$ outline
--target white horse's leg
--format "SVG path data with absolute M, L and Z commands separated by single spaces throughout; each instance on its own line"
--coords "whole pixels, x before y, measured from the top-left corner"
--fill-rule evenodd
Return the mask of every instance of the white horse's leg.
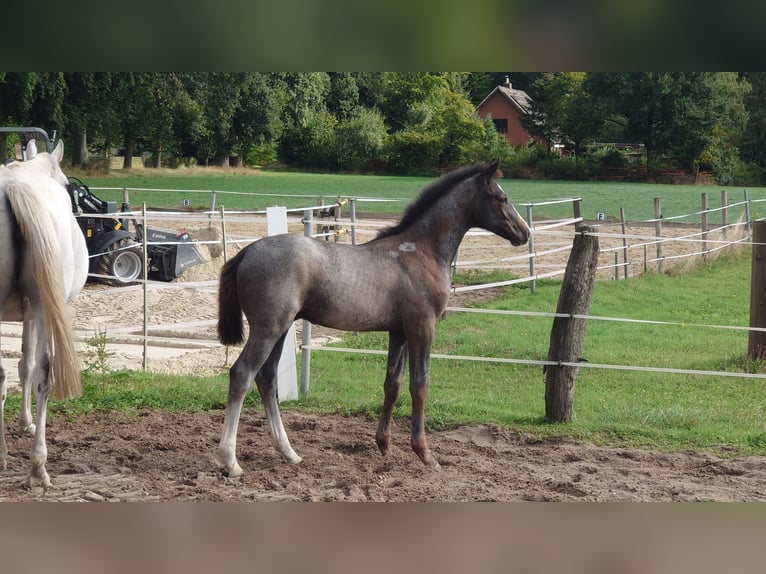
M 26 432 L 32 435 L 35 435 L 35 425 L 32 417 L 31 406 L 31 396 L 32 386 L 30 378 L 35 366 L 36 327 L 34 320 L 26 320 L 23 322 L 22 337 L 22 356 L 19 362 L 18 367 L 19 376 L 22 387 L 22 403 L 19 415 L 19 427 L 22 433 Z
M 30 487 L 41 487 L 45 489 L 51 485 L 50 478 L 45 467 L 47 459 L 46 428 L 47 406 L 50 388 L 50 365 L 46 338 L 43 327 L 36 330 L 37 339 L 35 347 L 36 361 L 29 378 L 35 390 L 37 423 L 35 431 L 34 440 L 30 455 L 31 470 L 26 484 Z M 40 318 L 38 326 L 43 322 Z
M 7 386 L 6 375 L 0 358 L 0 470 L 6 469 L 7 465 L 7 456 L 8 450 L 5 436 L 4 407 L 6 399 Z

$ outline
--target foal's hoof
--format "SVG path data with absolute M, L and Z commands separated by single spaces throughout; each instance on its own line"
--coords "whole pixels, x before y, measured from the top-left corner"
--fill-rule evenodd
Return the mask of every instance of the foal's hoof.
M 427 451 L 420 457 L 424 465 L 434 470 L 438 470 L 440 467 L 440 465 L 436 458 L 432 455 L 430 451 Z
M 376 438 L 376 444 L 380 451 L 382 455 L 386 455 L 389 449 L 389 444 L 390 444 L 389 440 L 381 439 Z

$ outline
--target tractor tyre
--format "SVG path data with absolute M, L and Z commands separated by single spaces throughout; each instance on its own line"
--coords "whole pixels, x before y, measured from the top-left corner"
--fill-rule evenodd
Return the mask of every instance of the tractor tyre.
M 98 263 L 97 273 L 108 277 L 101 280 L 115 286 L 127 286 L 138 282 L 143 276 L 143 255 L 141 247 L 129 239 L 125 238 L 110 244 L 104 254 L 99 258 Z

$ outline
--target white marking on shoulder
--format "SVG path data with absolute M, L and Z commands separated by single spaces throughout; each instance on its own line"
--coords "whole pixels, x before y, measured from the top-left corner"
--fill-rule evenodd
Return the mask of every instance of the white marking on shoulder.
M 413 252 L 417 250 L 416 245 L 412 242 L 404 242 L 399 245 L 399 251 L 406 252 Z

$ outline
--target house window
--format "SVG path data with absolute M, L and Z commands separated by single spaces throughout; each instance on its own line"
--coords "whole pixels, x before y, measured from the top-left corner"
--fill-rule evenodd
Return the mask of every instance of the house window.
M 508 132 L 508 119 L 493 119 L 493 123 L 495 124 L 496 131 L 499 133 L 504 134 Z

